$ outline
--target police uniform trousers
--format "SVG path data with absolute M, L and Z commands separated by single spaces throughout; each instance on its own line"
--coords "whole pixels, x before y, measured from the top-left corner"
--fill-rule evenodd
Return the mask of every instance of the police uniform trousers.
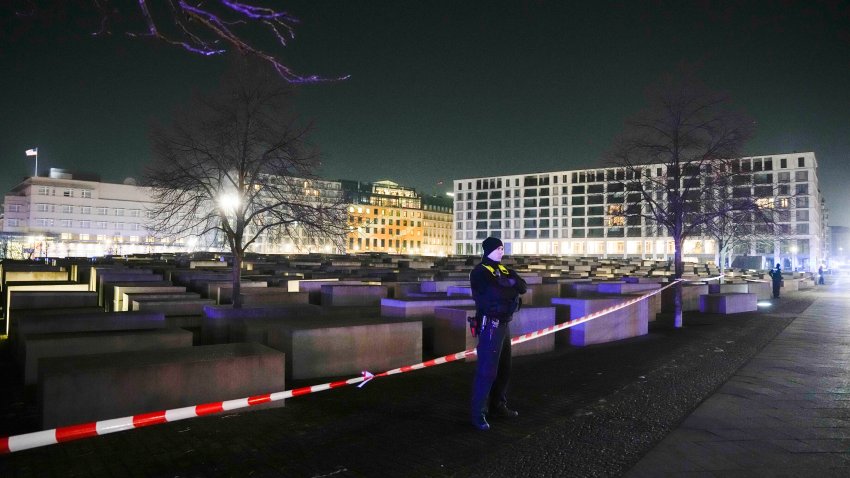
M 511 365 L 511 339 L 509 322 L 501 320 L 496 328 L 488 319 L 486 326 L 481 330 L 477 347 L 477 367 L 473 387 L 471 410 L 473 417 L 487 413 L 489 408 L 505 404 Z

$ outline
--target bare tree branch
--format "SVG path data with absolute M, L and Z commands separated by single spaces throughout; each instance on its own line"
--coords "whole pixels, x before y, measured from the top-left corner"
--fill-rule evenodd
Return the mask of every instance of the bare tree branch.
M 88 10 L 97 18 L 92 18 L 94 36 L 107 36 L 116 31 L 122 31 L 131 38 L 151 38 L 181 48 L 190 53 L 205 56 L 216 56 L 231 51 L 252 56 L 270 65 L 287 81 L 293 83 L 309 83 L 344 80 L 350 77 L 323 78 L 317 75 L 304 75 L 296 72 L 277 55 L 261 45 L 268 43 L 270 47 L 284 48 L 295 36 L 295 28 L 300 22 L 296 17 L 278 7 L 266 7 L 261 0 L 82 0 L 74 3 L 37 0 L 17 0 L 15 4 L 14 11 L 17 17 L 36 17 L 41 14 L 49 15 L 55 11 L 63 12 L 67 9 L 75 10 L 81 6 L 83 11 Z

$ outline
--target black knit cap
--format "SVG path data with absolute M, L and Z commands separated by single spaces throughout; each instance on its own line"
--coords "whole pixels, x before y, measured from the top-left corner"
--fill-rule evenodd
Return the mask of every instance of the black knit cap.
M 500 239 L 493 237 L 487 237 L 482 243 L 483 252 L 483 256 L 488 256 L 491 252 L 495 250 L 499 247 L 504 245 Z

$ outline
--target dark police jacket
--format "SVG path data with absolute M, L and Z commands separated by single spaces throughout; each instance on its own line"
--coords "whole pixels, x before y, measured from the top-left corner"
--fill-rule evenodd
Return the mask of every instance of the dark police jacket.
M 517 273 L 488 258 L 484 258 L 470 273 L 470 281 L 473 298 L 476 303 L 477 315 L 491 317 L 499 320 L 510 321 L 511 314 L 518 309 L 520 301 L 519 296 L 527 291 L 527 284 Z

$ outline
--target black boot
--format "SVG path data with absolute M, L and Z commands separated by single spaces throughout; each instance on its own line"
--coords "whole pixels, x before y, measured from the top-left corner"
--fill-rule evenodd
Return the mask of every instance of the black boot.
M 518 412 L 514 410 L 508 408 L 505 403 L 501 403 L 491 408 L 489 415 L 492 417 L 513 418 L 518 416 Z
M 486 431 L 490 430 L 490 426 L 485 417 L 483 413 L 481 414 L 477 414 L 473 415 L 472 419 L 472 423 L 475 428 L 482 431 Z

